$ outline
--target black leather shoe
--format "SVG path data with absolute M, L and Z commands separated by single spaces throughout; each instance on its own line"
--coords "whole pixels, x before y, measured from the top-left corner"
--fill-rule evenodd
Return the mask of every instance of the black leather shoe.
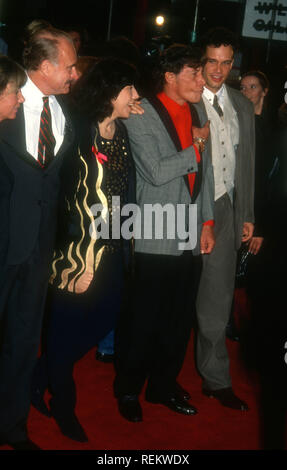
M 38 410 L 39 412 L 47 417 L 51 417 L 52 416 L 51 412 L 48 408 L 44 400 L 42 392 L 41 393 L 40 389 L 34 389 L 36 390 L 32 390 L 31 398 L 31 402 L 32 406 Z
M 241 341 L 240 340 L 240 337 L 238 332 L 237 329 L 236 329 L 230 325 L 227 325 L 226 330 L 226 337 L 232 341 L 237 342 Z
M 88 438 L 85 432 L 78 419 L 73 411 L 65 412 L 56 412 L 51 405 L 51 401 L 50 400 L 51 411 L 53 416 L 63 435 L 75 441 L 82 442 L 88 442 Z
M 184 400 L 188 401 L 189 399 L 190 401 L 191 397 L 188 391 L 183 388 L 177 381 L 176 383 L 176 395 Z
M 153 396 L 149 394 L 150 395 L 146 395 L 146 401 L 150 403 L 163 405 L 176 412 L 179 413 L 187 415 L 193 415 L 197 414 L 197 409 L 188 403 L 187 401 L 176 394 L 172 396 L 164 398 L 153 397 Z
M 5 443 L 10 446 L 15 450 L 33 450 L 31 451 L 38 450 L 43 450 L 38 446 L 35 443 L 29 439 L 23 441 L 9 442 Z
M 112 363 L 114 360 L 114 354 L 108 354 L 102 353 L 98 351 L 97 350 L 95 356 L 98 361 L 106 363 Z
M 217 390 L 212 390 L 204 389 L 202 390 L 203 394 L 211 398 L 215 398 L 224 406 L 229 408 L 243 411 L 247 411 L 249 409 L 247 404 L 243 401 L 238 398 L 234 393 L 231 387 L 227 387 L 229 388 L 225 388 Z
M 123 417 L 129 421 L 134 422 L 140 422 L 143 420 L 142 415 L 142 410 L 137 396 L 135 395 L 124 395 L 118 399 L 118 408 L 121 415 Z

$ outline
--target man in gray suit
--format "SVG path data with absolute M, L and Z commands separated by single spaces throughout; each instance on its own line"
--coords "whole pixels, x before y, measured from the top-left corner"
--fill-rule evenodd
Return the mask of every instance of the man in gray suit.
M 213 198 L 214 188 L 211 161 L 203 146 L 209 134 L 209 125 L 200 110 L 198 114 L 190 104 L 200 100 L 204 83 L 200 55 L 197 50 L 184 46 L 173 46 L 165 51 L 161 57 L 158 74 L 155 83 L 159 84 L 159 93 L 141 102 L 145 113 L 141 116 L 133 116 L 126 122 L 137 172 L 137 201 L 143 216 L 146 209 L 156 206 L 175 213 L 174 219 L 166 212 L 160 236 L 156 232 L 157 216 L 147 228 L 151 228 L 151 233 L 147 235 L 148 230 L 140 236 L 135 235 L 135 282 L 131 309 L 121 316 L 116 343 L 116 367 L 115 394 L 118 399 L 119 411 L 124 418 L 134 422 L 142 420 L 142 413 L 138 398 L 147 377 L 146 401 L 163 405 L 176 412 L 191 415 L 197 412 L 179 391 L 176 379 L 182 365 L 192 325 L 192 307 L 197 283 L 195 266 L 200 262 L 199 256 L 193 256 L 191 249 L 192 242 L 191 227 L 200 233 L 195 253 L 210 253 L 214 245 L 213 228 Z M 184 213 L 188 212 L 192 202 L 197 205 L 196 217 L 184 224 L 184 228 L 189 225 L 189 244 L 187 240 L 187 232 L 180 236 L 177 229 Z M 141 225 L 146 227 L 148 217 L 142 216 Z M 193 141 L 192 129 L 194 125 L 198 127 Z M 177 211 L 179 203 L 181 212 Z
M 210 256 L 204 256 L 202 272 L 197 299 L 198 332 L 197 353 L 198 368 L 203 378 L 203 393 L 208 396 L 217 398 L 222 405 L 235 409 L 248 410 L 247 405 L 234 394 L 229 373 L 229 360 L 225 342 L 225 330 L 228 320 L 233 297 L 237 251 L 242 242 L 247 242 L 251 239 L 253 231 L 254 156 L 254 119 L 252 107 L 241 93 L 225 85 L 226 80 L 233 64 L 235 44 L 233 34 L 222 28 L 216 28 L 207 34 L 204 40 L 204 57 L 205 63 L 203 73 L 206 83 L 201 102 L 196 106 L 210 121 L 211 138 L 208 143 L 212 157 L 215 185 L 215 202 L 214 213 L 216 246 Z

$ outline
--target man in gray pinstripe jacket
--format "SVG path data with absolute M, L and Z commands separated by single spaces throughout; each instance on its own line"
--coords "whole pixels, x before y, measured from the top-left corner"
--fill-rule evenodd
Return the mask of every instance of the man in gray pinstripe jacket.
M 142 215 L 142 225 L 147 222 L 145 210 L 155 204 L 162 208 L 175 208 L 175 218 L 173 224 L 177 226 L 184 211 L 179 214 L 177 208 L 189 209 L 191 203 L 197 204 L 196 217 L 189 221 L 189 245 L 186 233 L 181 239 L 176 229 L 170 237 L 169 217 L 163 220 L 161 237 L 156 234 L 156 216 L 151 225 L 151 233 L 145 232 L 135 240 L 135 282 L 130 309 L 126 310 L 120 321 L 116 343 L 116 368 L 115 391 L 121 415 L 132 422 L 142 421 L 142 412 L 138 397 L 147 378 L 146 400 L 151 403 L 161 404 L 176 412 L 191 415 L 197 412 L 189 403 L 177 384 L 176 379 L 183 362 L 192 326 L 193 310 L 200 260 L 199 253 L 210 253 L 214 246 L 213 227 L 213 197 L 214 189 L 211 162 L 208 154 L 204 149 L 204 144 L 209 134 L 209 122 L 205 123 L 201 111 L 197 114 L 190 103 L 200 101 L 204 83 L 199 52 L 187 46 L 173 46 L 164 52 L 160 60 L 158 82 L 161 90 L 157 95 L 142 101 L 143 116 L 133 116 L 126 122 L 137 172 L 137 200 Z M 190 249 L 193 241 L 191 234 L 198 229 L 199 237 L 193 253 Z M 193 140 L 191 127 L 196 125 L 194 136 Z

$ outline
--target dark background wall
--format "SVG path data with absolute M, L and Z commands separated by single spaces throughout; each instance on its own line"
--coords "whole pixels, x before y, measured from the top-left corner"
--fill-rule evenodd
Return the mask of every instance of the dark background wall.
M 64 0 L 2 0 L 0 4 L 0 21 L 7 25 L 1 28 L 1 34 L 9 44 L 9 54 L 17 60 L 21 60 L 22 43 L 21 37 L 24 26 L 36 18 L 43 18 L 48 20 L 57 27 L 64 27 L 69 24 L 75 24 L 84 28 L 86 40 L 100 48 L 107 37 L 109 14 L 111 2 L 113 6 L 111 29 L 111 36 L 123 35 L 133 40 L 140 46 L 149 42 L 153 37 L 168 36 L 168 41 L 186 43 L 190 42 L 190 33 L 193 28 L 196 0 L 112 0 L 79 0 L 75 2 Z M 252 69 L 260 69 L 267 73 L 271 82 L 275 102 L 283 102 L 284 92 L 284 85 L 287 79 L 287 53 L 286 42 L 280 41 L 272 41 L 270 48 L 269 60 L 266 62 L 268 42 L 262 39 L 242 38 L 241 34 L 245 5 L 245 1 L 200 0 L 197 27 L 197 37 L 199 37 L 211 27 L 218 26 L 225 26 L 238 34 L 242 53 L 241 72 Z M 157 29 L 154 23 L 154 18 L 157 13 L 163 13 L 166 17 L 165 27 L 161 30 Z

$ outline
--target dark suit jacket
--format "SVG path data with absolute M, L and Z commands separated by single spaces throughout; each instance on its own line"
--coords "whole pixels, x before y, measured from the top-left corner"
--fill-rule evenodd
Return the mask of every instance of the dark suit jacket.
M 35 248 L 39 248 L 40 256 L 49 259 L 52 253 L 56 226 L 58 194 L 60 184 L 59 171 L 66 154 L 71 151 L 74 135 L 72 124 L 67 110 L 62 100 L 59 100 L 66 118 L 65 134 L 63 143 L 52 163 L 46 169 L 42 169 L 34 158 L 26 151 L 25 128 L 23 105 L 19 109 L 16 119 L 4 121 L 0 126 L 0 214 L 1 218 L 0 241 L 0 258 L 2 265 L 18 265 L 27 260 Z

